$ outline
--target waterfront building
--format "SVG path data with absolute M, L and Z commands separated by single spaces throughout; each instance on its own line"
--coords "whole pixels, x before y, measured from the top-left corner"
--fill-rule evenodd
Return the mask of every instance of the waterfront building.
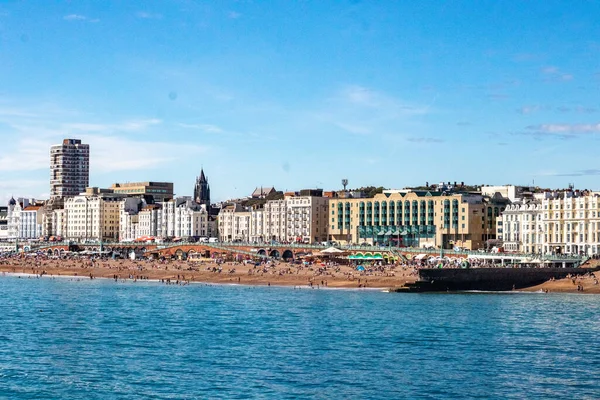
M 250 231 L 249 233 L 251 212 L 243 208 L 240 204 L 234 203 L 221 208 L 218 217 L 218 225 L 219 241 L 250 241 Z
M 40 203 L 26 206 L 21 212 L 19 223 L 19 239 L 39 239 L 42 235 L 41 212 L 42 204 Z
M 199 177 L 197 177 L 196 182 L 194 188 L 194 193 L 193 198 L 196 203 L 200 204 L 204 204 L 208 209 L 210 206 L 210 189 L 207 178 L 204 173 L 203 169 L 201 169 L 201 173 Z
M 12 240 L 25 238 L 32 239 L 37 237 L 33 237 L 25 236 L 25 232 L 22 230 L 23 226 L 22 220 L 24 209 L 32 205 L 37 205 L 35 199 L 17 198 L 19 199 L 10 198 L 7 209 L 7 239 Z M 30 215 L 28 215 L 27 229 L 28 233 L 29 231 Z
M 162 216 L 163 216 L 161 204 L 150 204 L 142 207 L 141 211 L 139 213 L 139 224 L 138 231 L 139 237 L 157 237 L 162 223 Z
M 219 236 L 221 241 L 247 241 L 260 243 L 273 241 L 280 242 L 292 242 L 313 243 L 327 240 L 327 219 L 329 203 L 329 199 L 322 196 L 322 191 L 308 191 L 292 192 L 286 193 L 285 198 L 278 200 L 268 200 L 263 203 L 245 208 L 238 204 L 231 204 L 222 208 L 219 214 Z
M 568 190 L 561 192 L 548 192 L 542 202 L 544 233 L 543 241 L 545 253 L 587 254 L 586 255 L 600 254 L 600 193 L 596 192 L 573 190 Z
M 287 240 L 286 229 L 287 225 L 286 212 L 286 202 L 285 198 L 280 200 L 270 200 L 265 203 L 263 211 L 264 212 L 263 216 L 262 235 L 257 236 L 257 241 L 262 242 L 269 242 L 271 241 L 282 242 Z
M 114 193 L 121 194 L 125 194 L 130 196 L 143 198 L 147 204 L 151 204 L 163 202 L 172 199 L 174 195 L 174 185 L 170 182 L 154 182 L 148 181 L 146 182 L 122 183 L 115 183 L 110 188 Z
M 327 220 L 329 208 L 329 199 L 322 196 L 322 190 L 319 196 L 308 195 L 290 196 L 285 198 L 286 212 L 286 234 L 288 242 L 293 242 L 312 243 L 326 241 L 328 236 L 328 224 Z
M 331 240 L 344 244 L 354 243 L 384 244 L 405 246 L 447 248 L 460 247 L 475 249 L 484 247 L 486 242 L 496 238 L 496 219 L 509 201 L 498 194 L 491 197 L 479 194 L 418 190 L 397 190 L 379 194 L 370 199 L 331 199 L 329 205 L 329 236 Z
M 66 237 L 70 239 L 83 240 L 92 240 L 115 241 L 119 239 L 120 216 L 120 205 L 125 195 L 114 193 L 110 190 L 95 188 L 87 188 L 84 193 L 76 196 L 70 197 L 65 200 L 66 220 Z
M 504 249 L 509 252 L 540 253 L 544 251 L 544 227 L 542 207 L 542 201 L 539 199 L 517 199 L 511 204 L 507 205 L 505 209 L 497 220 L 497 237 L 503 244 Z
M 600 193 L 596 192 L 574 190 L 572 188 L 562 191 L 550 191 L 535 194 L 533 200 L 518 200 L 506 208 L 498 222 L 498 238 L 502 240 L 505 250 L 530 253 L 593 255 L 600 254 Z
M 62 144 L 54 145 L 50 147 L 50 190 L 51 198 L 58 197 L 74 196 L 84 192 L 89 183 L 89 145 L 82 144 L 81 140 L 75 139 L 64 139 Z
M 191 197 L 187 196 L 183 197 L 178 197 L 162 203 L 162 216 L 160 217 L 160 230 L 157 235 L 164 238 L 172 238 L 176 237 L 183 238 L 214 237 L 216 234 L 214 221 L 209 216 L 208 210 L 206 204 L 199 204 L 193 201 Z
M 133 198 L 126 198 L 121 200 L 119 206 L 119 241 L 132 241 L 140 237 L 141 235 L 139 231 L 139 214 L 141 210 L 146 204 L 144 199 L 131 197 Z

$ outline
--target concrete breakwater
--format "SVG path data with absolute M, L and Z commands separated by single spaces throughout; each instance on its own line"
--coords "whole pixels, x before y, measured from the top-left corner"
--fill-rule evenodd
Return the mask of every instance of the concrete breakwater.
M 589 272 L 595 272 L 600 268 L 549 268 L 484 268 L 462 269 L 419 269 L 419 277 L 417 281 L 397 290 L 399 292 L 461 291 L 473 290 L 490 291 L 508 291 L 514 289 L 520 289 L 537 285 L 552 279 L 562 279 L 568 276 L 584 275 Z

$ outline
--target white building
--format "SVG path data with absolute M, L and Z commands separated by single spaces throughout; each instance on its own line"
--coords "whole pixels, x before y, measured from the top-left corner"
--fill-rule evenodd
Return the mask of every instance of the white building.
M 42 234 L 42 217 L 41 212 L 42 204 L 38 205 L 30 205 L 24 208 L 21 212 L 19 223 L 19 239 L 39 239 Z
M 162 210 L 162 206 L 159 204 L 152 204 L 150 205 L 145 205 L 139 213 L 139 226 L 138 231 L 139 237 L 154 237 L 158 236 L 159 230 L 162 225 L 162 219 L 163 215 Z
M 103 240 L 114 241 L 118 240 L 119 235 L 120 217 L 120 204 L 123 199 L 124 195 L 116 194 L 97 188 L 87 188 L 85 193 L 65 199 L 66 221 L 66 237 L 70 239 L 79 240 Z
M 275 241 L 282 242 L 287 240 L 286 229 L 286 203 L 285 198 L 281 200 L 277 200 L 267 201 L 264 206 L 263 225 L 263 236 L 258 240 L 266 242 Z
M 119 207 L 119 241 L 131 241 L 140 237 L 139 228 L 139 212 L 146 204 L 144 200 L 139 198 L 126 198 L 121 200 Z
M 216 235 L 214 222 L 210 219 L 206 205 L 196 203 L 189 197 L 179 197 L 162 203 L 161 215 L 160 220 L 152 221 L 152 215 L 148 216 L 150 225 L 155 224 L 158 228 L 158 236 L 165 238 L 172 238 L 177 237 L 181 238 L 198 237 L 213 237 Z
M 11 240 L 20 239 L 38 239 L 41 234 L 41 220 L 38 221 L 38 209 L 41 207 L 42 203 L 38 203 L 33 199 L 18 198 L 17 200 L 11 197 L 7 209 L 7 235 L 7 239 Z M 35 206 L 35 209 L 31 208 L 25 214 L 25 209 L 31 206 Z
M 230 205 L 222 208 L 219 214 L 219 237 L 221 241 L 247 241 L 260 243 L 273 241 L 313 243 L 327 240 L 329 199 L 324 197 L 314 196 L 302 196 L 290 195 L 281 200 L 268 200 L 261 209 L 254 208 L 244 209 L 238 204 Z
M 544 251 L 544 239 L 543 230 L 544 224 L 542 220 L 543 215 L 542 210 L 542 205 L 540 200 L 518 200 L 505 207 L 504 211 L 497 221 L 497 237 L 503 241 L 503 245 L 506 251 L 513 252 L 536 253 L 540 253 Z
M 600 193 L 583 191 L 566 190 L 558 192 L 548 192 L 534 196 L 537 200 L 526 202 L 518 201 L 506 208 L 499 220 L 497 230 L 499 239 L 503 240 L 506 251 L 531 252 L 592 255 L 600 254 Z

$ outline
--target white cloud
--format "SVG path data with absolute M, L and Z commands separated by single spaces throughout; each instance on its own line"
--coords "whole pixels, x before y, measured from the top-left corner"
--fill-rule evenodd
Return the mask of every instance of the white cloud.
M 569 81 L 573 80 L 574 76 L 569 73 L 565 73 L 557 67 L 553 66 L 548 66 L 541 69 L 546 81 Z
M 147 12 L 143 11 L 139 11 L 141 12 L 137 12 L 136 15 L 138 18 L 147 19 L 162 19 L 162 14 L 156 13 Z
M 153 169 L 171 163 L 175 163 L 179 160 L 196 156 L 205 152 L 207 147 L 195 145 L 156 141 L 142 141 L 113 136 L 106 136 L 82 135 L 81 139 L 85 142 L 90 144 L 90 173 L 102 173 L 148 169 Z
M 142 131 L 152 126 L 161 124 L 163 122 L 159 119 L 144 119 L 140 120 L 132 120 L 114 124 L 81 123 L 67 123 L 62 125 L 62 128 L 66 131 L 100 132 L 104 133 L 108 133 L 122 131 L 129 132 Z
M 388 94 L 361 86 L 353 85 L 343 88 L 325 102 L 313 116 L 319 120 L 328 123 L 341 130 L 351 134 L 364 135 L 378 133 L 382 134 L 404 130 L 406 124 L 417 117 L 428 114 L 431 110 L 430 105 L 415 105 L 401 100 Z
M 76 14 L 71 14 L 63 17 L 64 20 L 72 21 L 76 21 L 78 20 L 80 21 L 87 20 L 87 17 L 82 15 Z
M 544 133 L 553 134 L 581 134 L 600 133 L 600 123 L 595 124 L 548 124 L 532 125 L 527 127 L 528 130 Z
M 207 124 L 196 124 L 178 123 L 177 125 L 180 127 L 188 129 L 195 129 L 200 130 L 207 133 L 223 133 L 224 131 L 223 129 L 215 125 Z

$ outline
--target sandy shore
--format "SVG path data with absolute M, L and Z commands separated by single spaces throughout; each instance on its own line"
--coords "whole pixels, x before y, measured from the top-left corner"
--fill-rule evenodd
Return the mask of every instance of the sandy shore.
M 226 262 L 219 265 L 212 262 L 197 262 L 175 261 L 162 262 L 141 260 L 97 260 L 93 261 L 86 259 L 64 260 L 42 258 L 0 259 L 0 272 L 19 274 L 26 274 L 56 276 L 75 276 L 88 279 L 92 277 L 122 280 L 151 280 L 173 283 L 187 283 L 197 282 L 223 284 L 267 285 L 307 287 L 354 288 L 370 288 L 393 289 L 415 281 L 417 277 L 417 271 L 411 266 L 391 265 L 374 268 L 370 271 L 360 272 L 349 266 L 316 264 L 308 266 L 280 262 L 257 266 L 235 262 Z M 520 290 L 526 292 L 571 293 L 600 294 L 600 285 L 593 275 L 552 281 Z
M 521 291 L 531 292 L 542 291 L 550 293 L 572 293 L 595 294 L 600 294 L 600 287 L 599 280 L 592 276 L 584 276 L 580 277 L 560 279 L 560 280 L 549 281 L 539 285 L 523 289 Z M 599 278 L 600 277 L 600 273 L 597 273 Z
M 225 284 L 266 285 L 344 288 L 394 288 L 416 280 L 416 272 L 412 267 L 392 266 L 381 267 L 376 271 L 361 273 L 348 266 L 324 265 L 303 266 L 281 262 L 258 266 L 233 262 L 228 262 L 218 265 L 211 262 L 196 262 L 174 261 L 165 262 L 124 260 L 97 260 L 93 262 L 89 260 L 25 259 L 0 259 L 0 272 L 32 274 L 43 274 L 51 276 L 75 276 L 90 279 L 90 276 L 96 278 L 169 281 L 170 283 L 187 282 L 199 282 Z

